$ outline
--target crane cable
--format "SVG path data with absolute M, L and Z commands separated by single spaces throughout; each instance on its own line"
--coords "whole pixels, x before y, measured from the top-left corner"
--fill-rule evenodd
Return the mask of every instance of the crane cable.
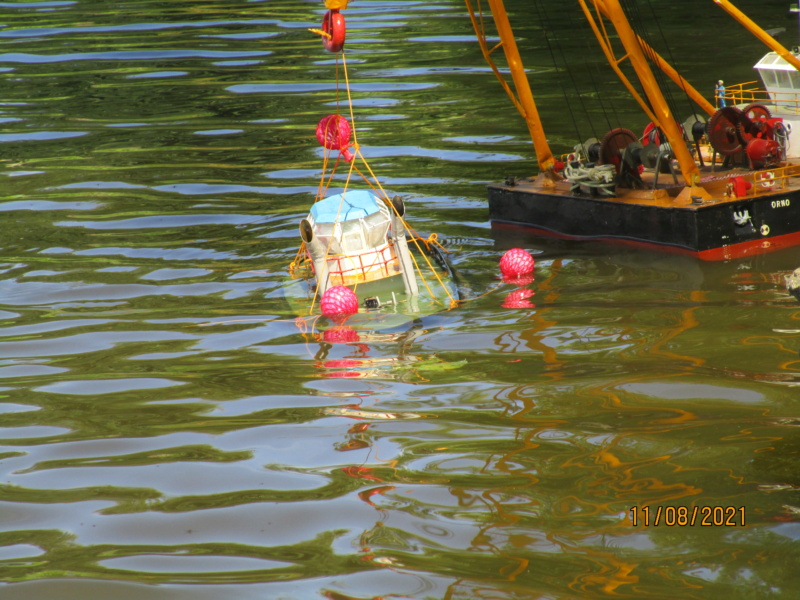
M 341 118 L 340 101 L 340 91 L 341 83 L 339 58 L 341 55 L 341 66 L 346 94 L 348 111 L 350 115 L 350 130 L 352 134 L 354 155 L 349 168 L 337 214 L 336 223 L 343 207 L 344 199 L 354 172 L 361 176 L 368 186 L 380 193 L 380 197 L 388 204 L 411 235 L 410 242 L 414 244 L 430 270 L 450 300 L 450 308 L 455 307 L 458 303 L 422 248 L 420 242 L 430 245 L 435 244 L 443 251 L 447 252 L 436 240 L 436 235 L 432 234 L 427 240 L 421 237 L 397 211 L 392 202 L 388 202 L 389 197 L 361 151 L 358 141 L 351 88 L 344 48 L 336 53 L 336 73 L 335 88 L 336 92 L 335 115 Z M 326 173 L 330 159 L 330 150 L 326 146 L 323 155 L 323 166 L 315 202 L 321 200 L 332 183 L 336 169 L 341 161 L 341 154 L 346 148 L 340 150 L 340 154 L 337 158 L 326 181 Z M 442 304 L 433 292 L 417 260 L 412 253 L 409 253 L 417 273 L 432 299 L 437 303 Z M 374 184 L 355 166 L 356 158 L 361 160 L 372 178 Z M 325 254 L 325 261 L 329 258 L 333 236 L 330 236 Z M 329 33 L 316 29 L 309 29 L 310 32 L 326 37 L 330 37 Z M 316 304 L 319 286 L 314 291 L 310 311 Z M 303 242 L 298 252 L 298 258 L 304 250 Z

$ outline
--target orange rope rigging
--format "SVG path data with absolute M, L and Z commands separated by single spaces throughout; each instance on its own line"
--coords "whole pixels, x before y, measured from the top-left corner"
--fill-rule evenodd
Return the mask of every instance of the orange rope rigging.
M 339 208 L 339 214 L 343 208 L 344 196 L 349 188 L 354 172 L 387 204 L 410 234 L 410 242 L 414 245 L 441 288 L 449 298 L 451 308 L 459 304 L 422 248 L 423 243 L 429 250 L 432 244 L 447 252 L 438 242 L 435 232 L 426 239 L 421 237 L 398 212 L 361 151 L 355 119 L 350 82 L 345 53 L 343 49 L 336 53 L 335 68 L 335 117 L 341 117 L 342 80 L 346 97 L 352 143 L 348 140 L 346 147 L 339 148 L 337 157 L 331 166 L 330 148 L 324 144 L 322 170 L 315 201 L 320 201 L 325 197 L 331 185 L 345 151 L 352 147 L 353 152 L 343 190 Z M 414 269 L 421 280 L 431 299 L 438 303 L 443 304 L 433 292 L 413 252 L 409 254 L 414 265 Z M 291 270 L 297 269 L 304 263 L 305 243 L 303 243 L 290 267 Z M 318 299 L 319 286 L 316 286 L 309 311 L 310 315 Z M 328 240 L 325 256 L 326 262 L 331 255 L 331 244 L 334 240 L 332 235 Z M 326 38 L 331 38 L 330 34 L 317 28 L 308 31 Z M 369 178 L 356 165 L 356 159 L 361 161 L 369 174 Z

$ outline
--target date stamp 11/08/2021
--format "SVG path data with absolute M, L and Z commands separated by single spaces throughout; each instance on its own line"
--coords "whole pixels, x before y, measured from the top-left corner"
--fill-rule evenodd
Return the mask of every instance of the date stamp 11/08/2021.
M 745 507 L 725 506 L 652 506 L 645 505 L 631 507 L 629 510 L 633 526 L 693 526 L 718 527 L 744 527 L 746 523 Z

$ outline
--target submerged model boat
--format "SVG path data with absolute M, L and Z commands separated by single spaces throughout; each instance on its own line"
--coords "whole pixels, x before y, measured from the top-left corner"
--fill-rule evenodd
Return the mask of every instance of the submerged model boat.
M 314 204 L 307 218 L 300 222 L 300 231 L 313 267 L 316 280 L 316 290 L 321 296 L 332 285 L 350 286 L 363 298 L 374 296 L 379 291 L 385 294 L 404 292 L 410 296 L 416 296 L 419 292 L 406 240 L 406 230 L 401 218 L 404 213 L 403 202 L 397 196 L 391 211 L 384 201 L 370 192 L 361 190 L 352 190 L 348 192 L 331 196 Z
M 508 178 L 504 183 L 488 186 L 489 214 L 494 228 L 521 227 L 543 235 L 580 240 L 601 240 L 651 246 L 715 261 L 800 244 L 800 165 L 787 159 L 790 128 L 761 103 L 714 108 L 633 30 L 618 0 L 578 0 L 609 62 L 652 122 L 640 137 L 624 127 L 611 130 L 601 139 L 576 144 L 574 152 L 557 161 L 548 145 L 502 0 L 488 0 L 516 90 L 515 95 L 494 64 L 481 14 L 467 1 L 484 55 L 526 120 L 536 150 L 540 175 L 522 179 Z M 661 69 L 687 93 L 707 115 L 680 125 L 672 114 L 650 67 Z M 714 1 L 774 48 L 780 45 L 725 0 Z M 619 66 L 628 59 L 645 94 L 641 97 Z M 705 152 L 700 142 L 709 142 L 710 150 Z M 615 45 L 622 43 L 622 52 L 615 51 Z
M 302 245 L 298 258 L 291 269 L 292 276 L 297 282 L 288 295 L 308 306 L 314 306 L 327 290 L 334 286 L 347 286 L 355 292 L 362 309 L 409 315 L 431 312 L 450 307 L 458 294 L 448 261 L 433 239 L 410 238 L 411 243 L 417 251 L 414 255 L 409 247 L 408 228 L 404 220 L 405 204 L 397 195 L 391 201 L 365 190 L 350 190 L 315 202 L 306 218 L 299 223 Z

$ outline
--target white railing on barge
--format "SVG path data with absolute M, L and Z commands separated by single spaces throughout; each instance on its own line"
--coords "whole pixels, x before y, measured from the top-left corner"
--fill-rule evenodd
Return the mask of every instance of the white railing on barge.
M 800 92 L 766 91 L 758 80 L 744 83 L 734 84 L 726 87 L 724 95 L 715 96 L 716 106 L 721 106 L 721 101 L 725 100 L 727 105 L 741 106 L 756 103 L 778 106 L 787 111 L 800 114 Z

